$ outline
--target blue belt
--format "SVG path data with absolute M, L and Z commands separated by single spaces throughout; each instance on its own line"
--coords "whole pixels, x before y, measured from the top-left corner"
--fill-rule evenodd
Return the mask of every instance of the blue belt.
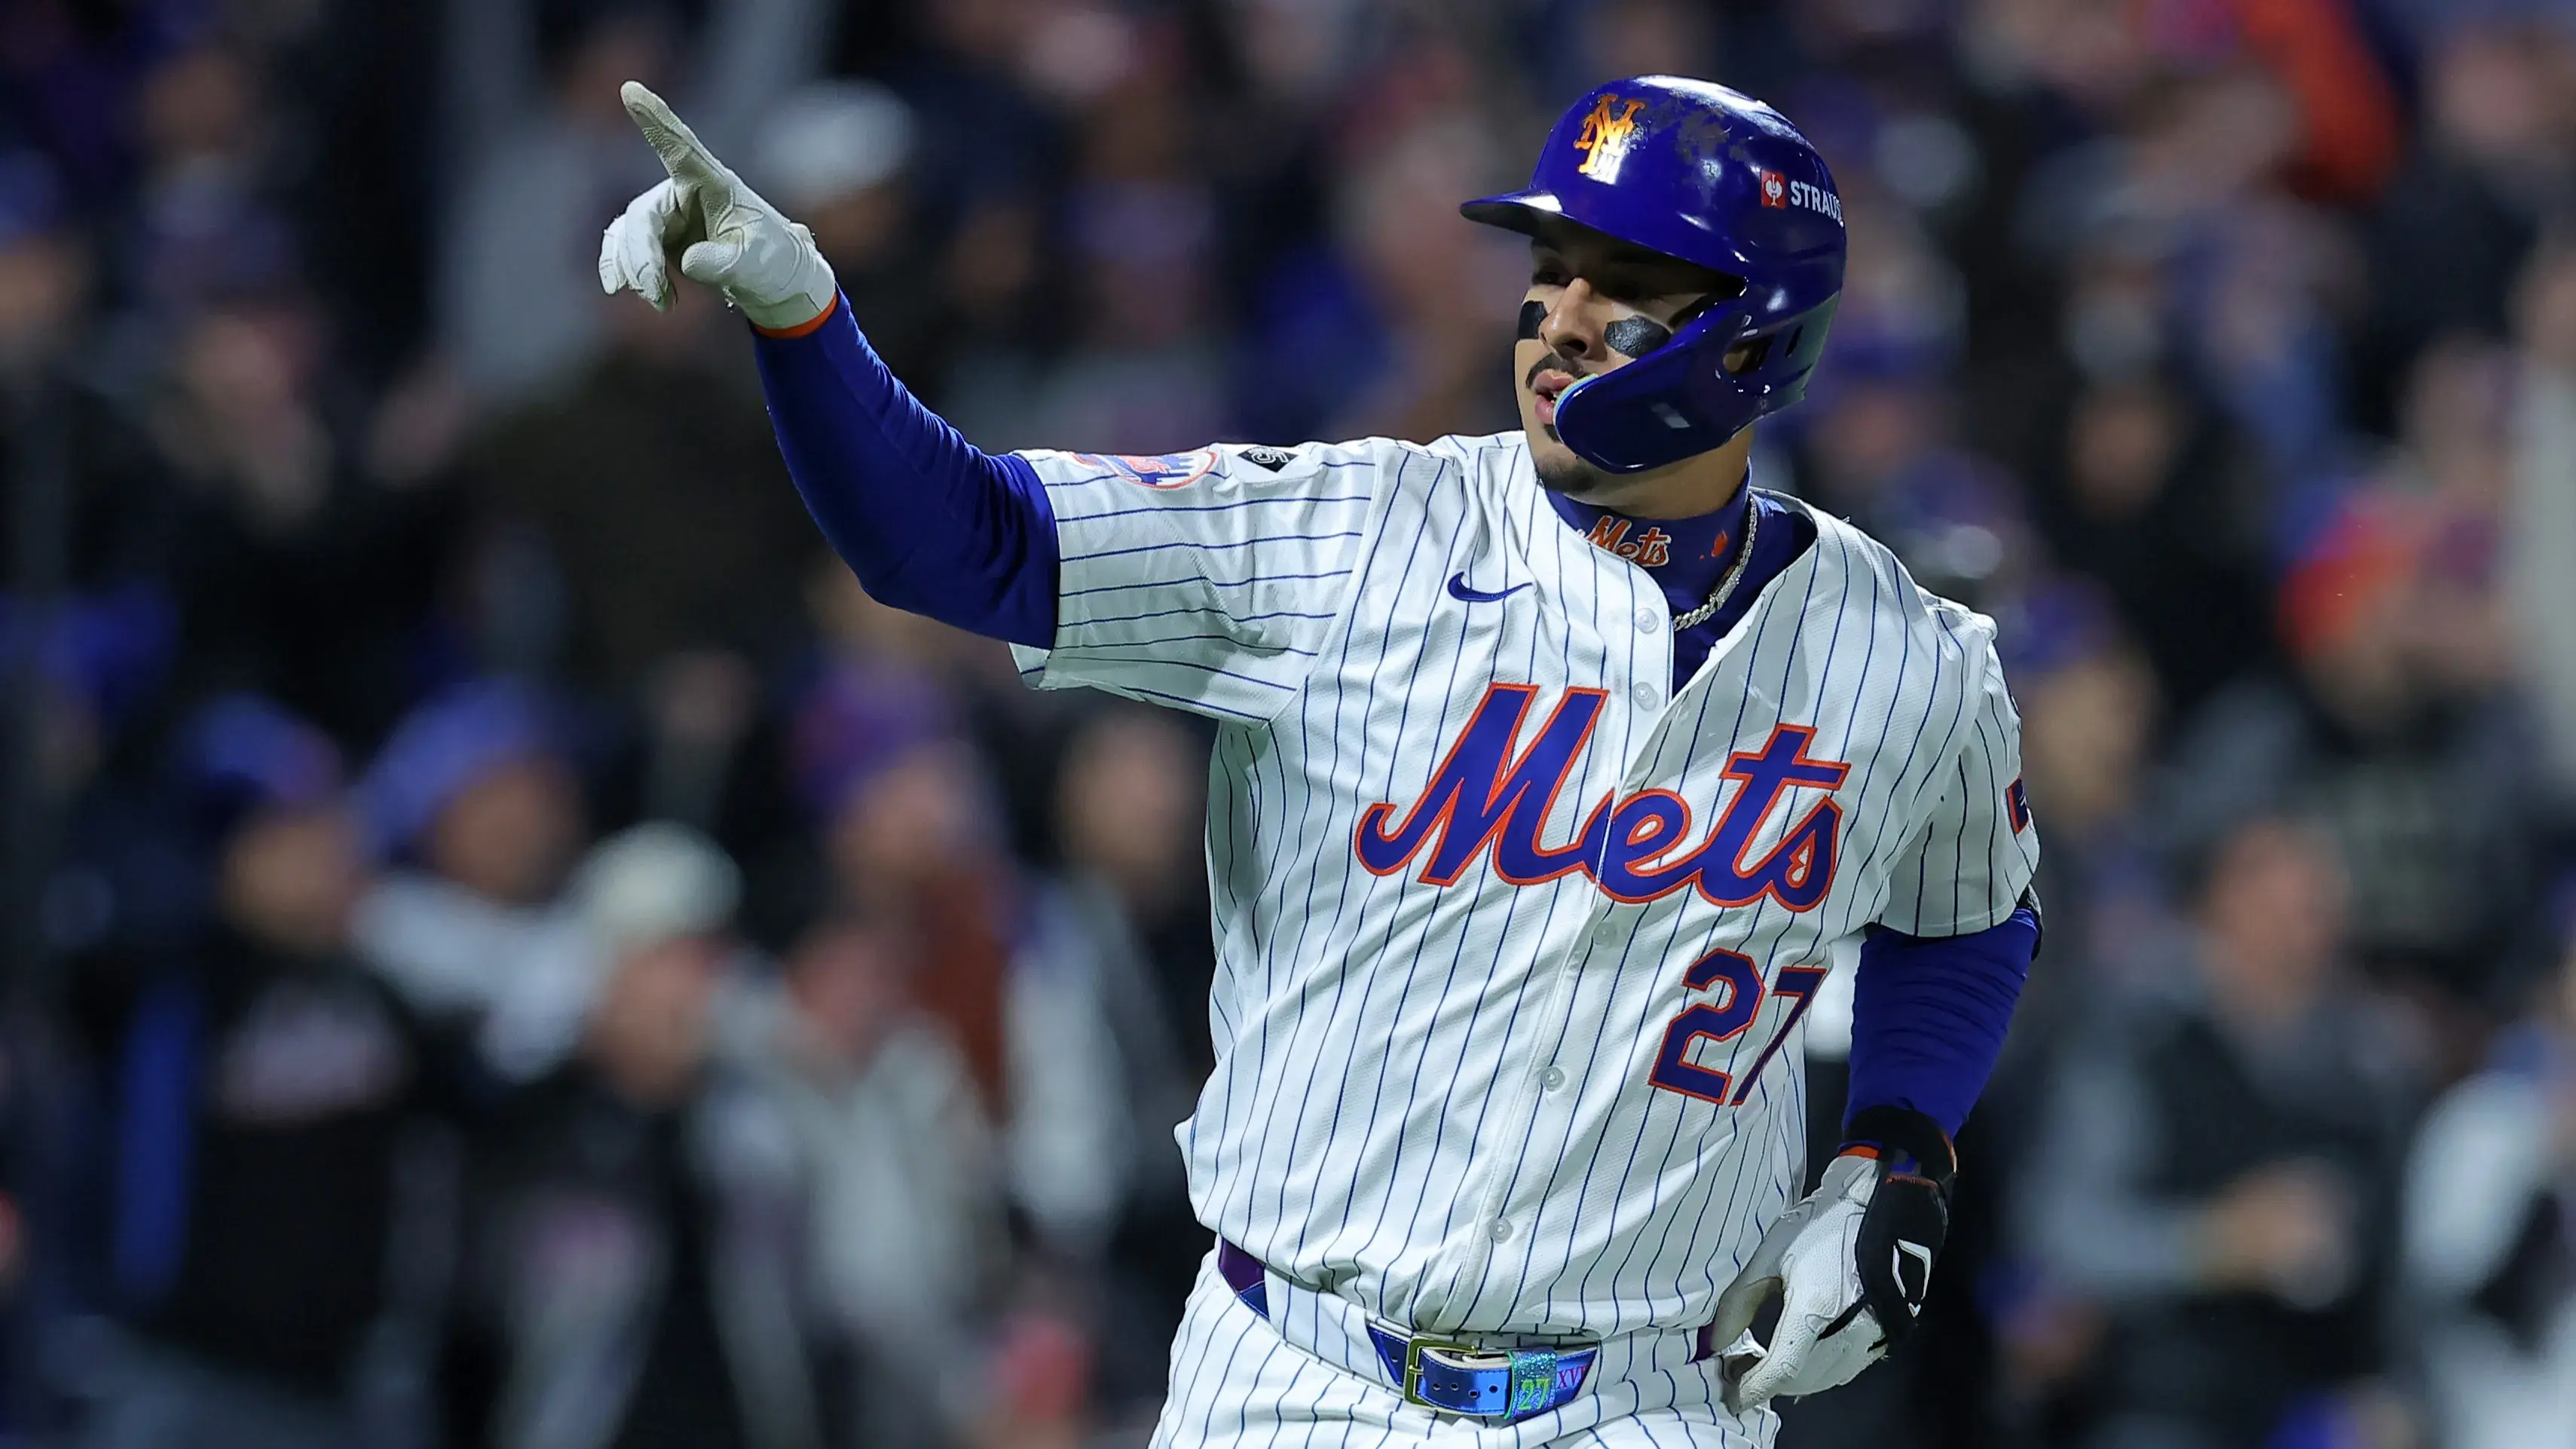
M 1601 1350 L 1592 1344 L 1529 1348 L 1497 1348 L 1412 1332 L 1372 1319 L 1365 1326 L 1378 1368 L 1409 1402 L 1447 1413 L 1513 1422 L 1564 1407 L 1580 1394 Z M 1218 1271 L 1240 1301 L 1287 1336 L 1284 1322 L 1272 1318 L 1267 1270 L 1257 1259 L 1229 1241 L 1219 1240 Z M 1300 1345 L 1355 1371 L 1359 1366 L 1314 1345 Z

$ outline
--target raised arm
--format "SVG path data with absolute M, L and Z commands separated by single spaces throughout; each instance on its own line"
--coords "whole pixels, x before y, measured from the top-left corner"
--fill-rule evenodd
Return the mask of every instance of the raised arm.
M 622 91 L 626 107 L 664 162 L 669 178 L 637 198 L 604 234 L 598 273 L 605 291 L 633 290 L 660 309 L 672 303 L 673 271 L 723 292 L 759 332 L 758 360 L 775 430 L 792 478 L 821 531 L 874 598 L 895 607 L 1015 644 L 1044 648 L 1054 639 L 1058 562 L 1053 515 L 1035 470 L 1023 459 L 979 451 L 909 393 L 868 346 L 806 228 L 790 222 L 718 160 L 651 90 L 630 81 Z
M 756 352 L 772 422 L 790 474 L 820 530 L 874 598 L 885 604 L 1018 645 L 1045 649 L 1054 639 L 1059 562 L 1052 509 L 1035 469 L 1020 456 L 984 454 L 913 397 L 874 354 L 841 300 L 810 328 L 793 333 L 762 331 Z
M 1014 644 L 1026 676 L 1041 686 L 1090 686 L 1229 719 L 1269 719 L 1294 697 L 1346 603 L 1379 488 L 1438 475 L 1428 451 L 1386 441 L 1289 449 L 1225 446 L 1147 458 L 1049 452 L 995 456 L 978 451 L 901 387 L 868 345 L 812 239 L 730 172 L 650 90 L 629 82 L 624 102 L 670 173 L 607 228 L 598 265 L 601 285 L 668 307 L 677 275 L 720 290 L 756 328 L 762 381 L 782 452 L 810 513 L 868 591 L 882 602 Z

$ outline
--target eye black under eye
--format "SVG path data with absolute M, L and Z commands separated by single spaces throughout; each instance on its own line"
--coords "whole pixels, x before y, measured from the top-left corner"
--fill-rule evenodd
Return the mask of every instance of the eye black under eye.
M 1631 358 L 1643 357 L 1668 343 L 1673 335 L 1671 330 L 1651 319 L 1641 316 L 1629 316 L 1610 323 L 1603 330 L 1604 342 L 1620 353 Z

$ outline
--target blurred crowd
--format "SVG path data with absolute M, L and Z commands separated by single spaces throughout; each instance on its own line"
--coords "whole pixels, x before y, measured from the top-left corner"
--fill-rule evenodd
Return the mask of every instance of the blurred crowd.
M 1788 1445 L 2307 1449 L 2576 1445 L 2576 4 L 2547 0 L 9 0 L 0 13 L 0 703 L 9 751 L 0 873 L 0 1427 L 15 1442 L 157 1446 L 804 1449 L 1140 1444 L 1199 1256 L 1171 1137 L 1209 1067 L 1202 732 L 1180 717 L 1021 689 L 1001 648 L 876 607 L 823 549 L 776 460 L 739 323 L 693 290 L 669 316 L 597 291 L 597 231 L 656 172 L 615 91 L 646 78 L 825 248 L 878 350 L 976 443 L 1119 451 L 1507 429 L 1518 243 L 1457 220 L 1455 202 L 1515 181 L 1556 109 L 1601 77 L 1664 70 L 1726 80 L 1782 106 L 1832 162 L 1852 229 L 1849 287 L 1810 400 L 1762 428 L 1754 478 L 1866 525 L 1931 586 L 1999 617 L 2045 849 L 2046 944 L 1996 1084 L 1975 1118 L 1931 1332 L 1850 1389 L 1789 1410 Z M 1808 1051 L 1831 1089 L 1845 1030 L 1820 1006 Z

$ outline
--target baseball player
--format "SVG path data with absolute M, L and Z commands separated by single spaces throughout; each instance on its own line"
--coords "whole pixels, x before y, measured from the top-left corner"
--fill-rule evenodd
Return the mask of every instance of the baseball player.
M 1824 344 L 1845 268 L 1842 205 L 1819 155 L 1774 109 L 1718 85 L 1654 76 L 1601 86 L 1555 125 L 1527 189 L 1467 204 L 1467 218 L 1527 234 L 1533 263 L 1513 361 L 1523 430 L 1489 437 L 1209 448 L 1158 457 L 979 452 L 916 402 L 874 356 L 816 247 L 636 84 L 625 102 L 670 172 L 607 229 L 600 280 L 666 306 L 680 277 L 719 289 L 749 320 L 782 454 L 818 525 L 876 598 L 1009 642 L 1036 686 L 1099 688 L 1215 719 L 1208 853 L 1218 965 L 1209 1013 L 1218 1062 L 1179 1138 L 1196 1213 L 1216 1237 L 1177 1341 L 1156 1444 L 1769 1445 L 1773 1400 L 1843 1384 L 1913 1325 L 1943 1240 L 1954 1133 L 1985 1083 L 2040 932 L 2029 884 L 2038 848 L 2018 778 L 2018 724 L 1983 617 L 1920 591 L 1889 551 L 1844 523 L 1746 483 L 1755 420 L 1799 399 Z M 1847 1143 L 1806 1196 L 1801 1020 L 1830 966 L 1857 961 Z

